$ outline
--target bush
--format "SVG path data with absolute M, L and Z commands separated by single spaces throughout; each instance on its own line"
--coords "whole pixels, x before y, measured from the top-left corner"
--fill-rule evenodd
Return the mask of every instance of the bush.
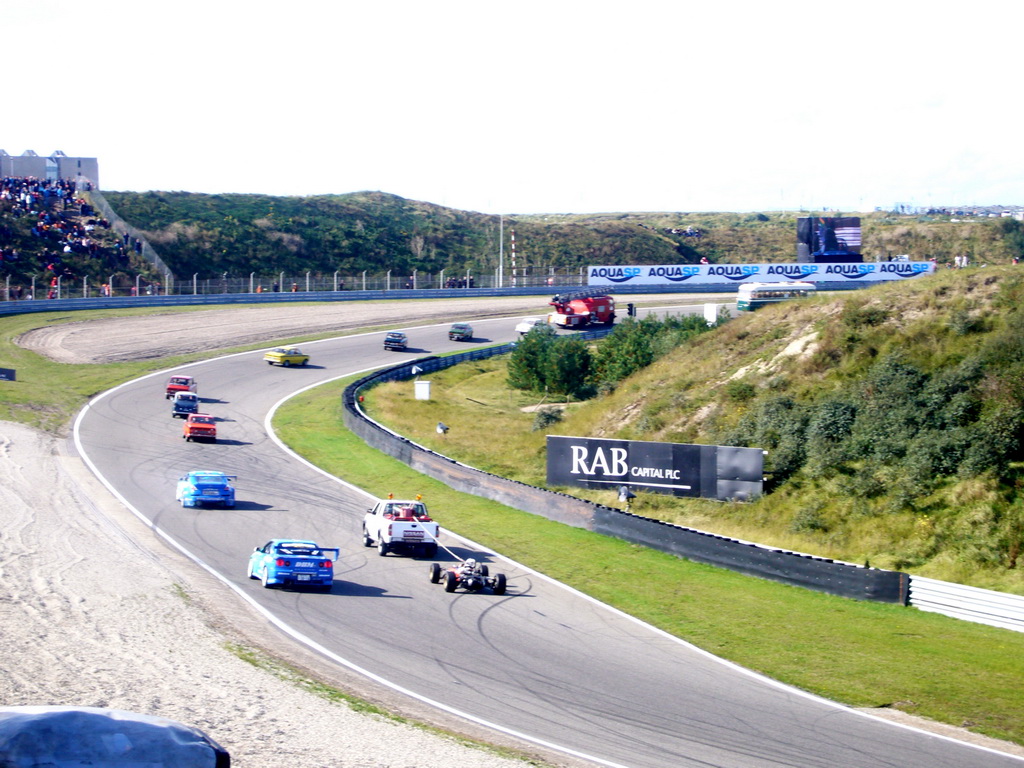
M 880 325 L 888 319 L 888 312 L 880 307 L 866 307 L 851 300 L 845 306 L 841 315 L 842 322 L 852 328 L 870 327 Z
M 587 399 L 593 396 L 597 389 L 590 383 L 593 364 L 593 358 L 589 349 L 585 342 L 577 337 L 560 340 L 553 348 L 551 358 L 553 364 L 547 373 L 547 384 L 550 391 L 581 399 Z
M 552 367 L 553 350 L 557 340 L 554 330 L 548 326 L 539 326 L 528 333 L 517 343 L 510 356 L 507 369 L 509 386 L 516 389 L 542 392 L 546 390 L 549 372 Z
M 647 319 L 638 322 L 632 318 L 628 318 L 606 337 L 598 349 L 595 362 L 595 374 L 600 381 L 619 382 L 653 362 L 655 358 L 651 343 L 651 329 Z
M 743 403 L 753 399 L 757 393 L 756 388 L 748 382 L 743 380 L 731 380 L 725 386 L 723 392 L 726 398 L 731 401 L 738 403 Z
M 554 407 L 544 407 L 536 412 L 532 427 L 532 431 L 542 431 L 551 425 L 562 421 L 563 417 L 561 409 Z

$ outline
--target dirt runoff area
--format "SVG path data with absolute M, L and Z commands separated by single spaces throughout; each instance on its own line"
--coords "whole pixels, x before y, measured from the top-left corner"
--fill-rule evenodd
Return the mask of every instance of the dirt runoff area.
M 481 768 L 524 768 L 522 760 L 469 746 L 459 740 L 377 714 L 366 714 L 316 695 L 303 680 L 314 679 L 378 703 L 383 710 L 484 741 L 508 747 L 521 746 L 385 690 L 269 633 L 265 621 L 199 568 L 170 549 L 93 478 L 67 442 L 14 423 L 0 422 L 0 643 L 0 706 L 67 705 L 112 708 L 166 717 L 199 728 L 227 749 L 236 768 L 449 768 L 463 764 Z M 341 332 L 396 322 L 395 302 L 368 302 L 207 310 L 71 323 L 31 331 L 19 343 L 61 362 L 101 363 L 159 357 L 331 331 Z M 541 314 L 547 309 L 544 297 L 402 303 L 402 326 L 468 317 Z M 1024 750 L 892 712 L 893 716 L 918 727 L 932 727 L 953 737 L 1024 755 Z M 292 671 L 272 671 L 241 658 L 240 647 L 262 659 L 286 659 Z M 571 758 L 530 749 L 531 758 L 563 766 L 581 765 Z M 677 296 L 644 298 L 644 303 L 691 304 L 713 299 Z

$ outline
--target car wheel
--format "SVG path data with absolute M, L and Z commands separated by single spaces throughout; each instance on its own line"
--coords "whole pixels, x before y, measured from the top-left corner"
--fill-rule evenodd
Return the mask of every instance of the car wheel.
M 261 583 L 263 587 L 268 589 L 272 586 L 269 581 L 268 576 L 268 571 L 266 567 L 264 567 L 261 577 Z
M 441 573 L 441 569 L 438 563 L 431 563 L 429 571 L 430 582 L 435 584 L 440 581 Z
M 487 565 L 485 564 L 481 564 L 481 572 L 483 576 L 483 577 L 487 578 L 489 575 L 489 569 Z
M 496 574 L 493 590 L 494 594 L 499 595 L 503 595 L 506 591 L 506 576 L 502 573 Z
M 434 544 L 429 544 L 425 546 L 424 555 L 428 558 L 433 558 L 437 556 L 438 546 L 435 542 Z
M 448 570 L 445 575 L 445 592 L 454 592 L 456 588 L 457 584 L 457 580 L 455 574 Z
M 247 568 L 247 574 L 248 578 L 253 580 L 259 578 L 253 573 L 252 564 L 251 560 Z
M 362 532 L 363 547 L 372 547 L 374 543 L 372 538 L 369 535 L 364 525 Z
M 389 545 L 382 538 L 378 543 L 377 547 L 378 553 L 382 557 L 387 555 L 389 551 Z
M 282 363 L 283 366 L 286 367 L 290 367 L 290 361 L 286 360 L 285 359 Z

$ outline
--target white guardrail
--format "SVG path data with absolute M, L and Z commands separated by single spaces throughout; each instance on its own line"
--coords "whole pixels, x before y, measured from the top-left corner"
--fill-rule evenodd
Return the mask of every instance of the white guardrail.
M 909 604 L 923 611 L 935 612 L 952 617 L 1024 633 L 1024 596 L 993 591 L 920 577 L 911 576 L 909 588 L 910 594 Z

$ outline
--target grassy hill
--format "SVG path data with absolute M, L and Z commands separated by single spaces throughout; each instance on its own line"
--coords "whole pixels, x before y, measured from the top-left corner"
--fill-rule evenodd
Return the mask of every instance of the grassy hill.
M 452 209 L 378 192 L 303 197 L 175 192 L 103 192 L 106 199 L 123 219 L 140 230 L 174 274 L 206 280 L 227 276 L 310 273 L 315 277 L 372 273 L 489 274 L 498 268 L 503 226 L 505 269 L 511 269 L 511 232 L 515 232 L 517 270 L 523 275 L 574 274 L 587 265 L 689 263 L 790 262 L 795 260 L 796 220 L 810 212 L 734 213 L 665 212 L 522 215 L 497 216 Z M 875 213 L 862 215 L 864 251 L 868 260 L 906 254 L 916 260 L 936 259 L 941 265 L 964 253 L 976 264 L 1009 264 L 1014 257 L 1024 257 L 1024 225 L 1011 218 L 920 216 Z M 63 264 L 79 283 L 85 278 L 95 291 L 114 274 L 117 284 L 132 284 L 137 274 L 147 282 L 163 278 L 112 232 L 100 226 L 90 233 L 100 246 L 92 255 L 70 253 Z M 10 204 L 0 204 L 0 247 L 17 250 L 20 259 L 0 261 L 0 276 L 9 276 L 13 285 L 39 283 L 50 278 L 46 268 L 63 244 L 29 232 L 37 216 L 12 216 Z M 67 213 L 85 224 L 96 216 Z M 701 237 L 686 236 L 687 227 L 699 230 Z
M 1017 566 L 1024 537 L 1024 500 L 1019 493 L 1024 474 L 1024 275 L 1018 266 L 940 272 L 933 277 L 775 306 L 731 320 L 721 328 L 691 339 L 599 397 L 566 407 L 562 421 L 535 432 L 535 406 L 546 401 L 542 395 L 509 389 L 504 359 L 470 364 L 433 376 L 434 401 L 415 401 L 407 384 L 385 385 L 367 399 L 373 413 L 412 439 L 477 466 L 536 485 L 544 485 L 545 433 L 760 447 L 768 451 L 766 496 L 752 504 L 729 504 L 642 494 L 633 508 L 638 513 L 731 536 L 850 561 L 1024 594 L 1024 580 Z M 613 494 L 563 488 L 572 494 L 618 506 Z M 451 426 L 443 439 L 432 428 L 440 420 Z M 502 434 L 500 447 L 489 436 Z
M 446 271 L 484 273 L 497 269 L 501 223 L 498 216 L 451 209 L 377 192 L 307 197 L 277 197 L 235 194 L 208 195 L 183 192 L 103 193 L 122 218 L 142 230 L 174 273 L 210 278 L 222 275 L 311 271 L 317 275 L 391 269 L 397 274 Z M 510 257 L 510 230 L 515 230 L 518 268 L 544 275 L 550 269 L 573 270 L 592 264 L 698 263 L 703 256 L 714 262 L 771 262 L 795 260 L 796 218 L 813 214 L 796 212 L 755 214 L 668 212 L 578 215 L 558 214 L 504 217 L 506 260 Z M 864 249 L 870 260 L 903 254 L 922 260 L 932 257 L 949 264 L 955 254 L 966 253 L 974 263 L 1008 264 L 1014 255 L 1024 256 L 1024 231 L 1017 220 L 979 218 L 957 221 L 947 216 L 920 217 L 878 213 L 862 216 Z M 685 236 L 687 226 L 701 230 L 701 238 Z

